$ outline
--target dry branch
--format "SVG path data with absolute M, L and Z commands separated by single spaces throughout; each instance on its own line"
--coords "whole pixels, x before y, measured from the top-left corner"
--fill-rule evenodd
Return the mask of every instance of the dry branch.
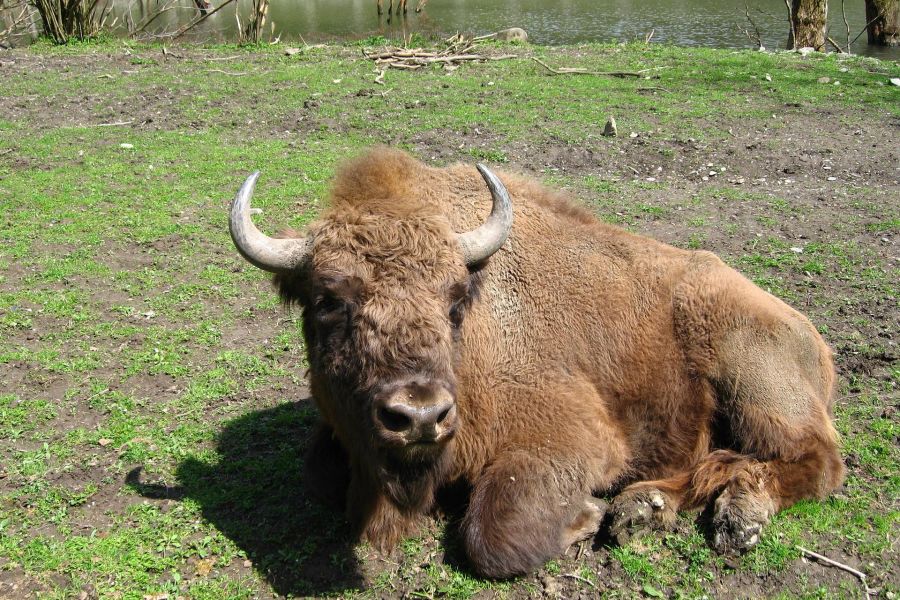
M 185 33 L 217 12 L 235 0 L 225 0 L 222 4 L 210 11 L 195 19 L 189 23 L 183 26 L 178 30 L 169 36 L 173 39 L 180 37 Z
M 759 49 L 763 48 L 763 44 L 761 38 L 761 33 L 757 25 L 750 15 L 749 4 L 745 2 L 745 16 L 748 21 L 755 31 L 752 35 L 749 30 L 745 29 L 742 30 L 751 42 L 755 43 Z
M 144 30 L 155 20 L 164 13 L 180 7 L 175 4 L 175 0 L 173 0 L 165 5 L 147 18 L 144 22 L 137 26 L 132 28 L 129 35 L 133 37 Z
M 555 69 L 550 66 L 536 57 L 532 57 L 533 60 L 544 67 L 553 74 L 580 74 L 600 76 L 607 76 L 623 78 L 626 77 L 640 77 L 643 72 L 615 71 L 603 72 L 593 71 L 583 68 L 570 68 L 562 67 Z
M 566 573 L 559 576 L 569 578 L 579 581 L 588 585 L 596 589 L 596 584 L 585 578 L 576 574 L 572 573 Z
M 452 71 L 464 62 L 502 60 L 516 57 L 516 55 L 508 55 L 494 56 L 478 54 L 472 51 L 473 45 L 471 41 L 457 35 L 447 40 L 448 46 L 440 51 L 431 51 L 420 48 L 391 48 L 375 53 L 369 53 L 363 48 L 363 55 L 374 62 L 378 70 L 374 82 L 383 86 L 385 74 L 389 69 L 410 70 L 418 70 L 424 67 L 435 64 L 442 65 L 445 70 Z
M 245 72 L 229 72 L 224 70 L 218 69 L 207 69 L 207 72 L 212 73 L 220 73 L 225 75 L 234 76 L 245 76 L 249 74 Z
M 23 5 L 23 9 L 19 15 L 13 18 L 12 23 L 8 28 L 0 33 L 0 42 L 5 41 L 30 15 L 30 6 L 25 3 L 22 3 L 18 5 L 8 7 L 8 10 L 13 10 Z
M 849 54 L 849 46 L 847 50 L 846 50 L 839 45 L 831 36 L 826 36 L 826 40 L 840 53 L 844 53 Z
M 860 32 L 852 41 L 848 43 L 848 50 L 859 38 L 864 33 L 866 33 L 870 25 L 879 19 L 883 17 L 885 10 L 884 8 L 880 8 L 876 16 L 867 22 Z M 849 31 L 848 36 L 849 38 Z
M 841 9 L 843 21 L 845 25 L 846 32 L 847 52 L 848 54 L 851 53 L 850 28 L 849 22 L 847 21 L 845 9 L 845 4 L 844 0 L 841 0 Z
M 867 578 L 865 574 L 845 564 L 834 560 L 800 546 L 796 546 L 802 553 L 826 564 L 840 569 L 852 574 L 860 580 L 864 587 L 867 600 L 868 600 L 875 591 L 867 585 Z

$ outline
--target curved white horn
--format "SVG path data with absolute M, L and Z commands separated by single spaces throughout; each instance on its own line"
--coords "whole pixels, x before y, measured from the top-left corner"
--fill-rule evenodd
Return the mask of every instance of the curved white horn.
M 506 241 L 510 233 L 513 220 L 513 212 L 511 200 L 507 190 L 499 178 L 495 175 L 483 164 L 478 164 L 477 168 L 484 179 L 491 193 L 493 201 L 491 213 L 485 222 L 475 230 L 457 235 L 457 239 L 463 253 L 466 264 L 470 266 L 482 262 L 496 252 Z
M 250 216 L 251 212 L 250 203 L 256 182 L 260 175 L 260 171 L 255 171 L 246 179 L 231 204 L 229 226 L 232 239 L 239 252 L 248 262 L 261 269 L 276 273 L 294 270 L 304 262 L 309 252 L 310 242 L 309 238 L 272 238 L 262 233 L 253 223 Z

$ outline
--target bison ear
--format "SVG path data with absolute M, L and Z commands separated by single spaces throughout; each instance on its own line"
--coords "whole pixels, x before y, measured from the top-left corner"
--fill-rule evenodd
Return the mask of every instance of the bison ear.
M 468 278 L 464 281 L 457 282 L 451 285 L 448 292 L 450 302 L 449 317 L 453 325 L 454 329 L 458 329 L 461 325 L 467 311 L 479 295 L 482 278 L 482 272 L 479 270 L 471 273 Z
M 272 278 L 272 284 L 281 299 L 282 303 L 287 306 L 294 305 L 308 306 L 310 302 L 310 285 L 306 272 L 300 271 L 298 272 L 292 272 L 276 273 Z

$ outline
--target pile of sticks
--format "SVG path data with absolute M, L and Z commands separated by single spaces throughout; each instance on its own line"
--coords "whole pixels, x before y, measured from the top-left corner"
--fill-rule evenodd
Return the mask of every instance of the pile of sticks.
M 389 48 L 385 51 L 374 53 L 363 52 L 365 57 L 374 61 L 378 70 L 378 74 L 375 79 L 375 83 L 384 85 L 384 75 L 388 69 L 417 70 L 439 63 L 445 70 L 452 71 L 459 67 L 463 62 L 472 61 L 502 60 L 516 57 L 516 55 L 506 55 L 494 56 L 484 55 L 473 52 L 474 42 L 458 34 L 447 41 L 448 46 L 441 51 L 429 51 L 419 48 Z

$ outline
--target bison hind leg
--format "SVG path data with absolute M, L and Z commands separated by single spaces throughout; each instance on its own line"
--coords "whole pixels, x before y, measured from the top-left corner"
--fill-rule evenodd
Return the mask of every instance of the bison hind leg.
M 609 534 L 621 546 L 657 531 L 670 530 L 675 526 L 678 510 L 700 509 L 715 498 L 712 522 L 714 547 L 722 553 L 732 550 L 744 551 L 757 543 L 762 529 L 774 512 L 770 508 L 772 503 L 756 476 L 749 471 L 750 462 L 730 451 L 717 451 L 708 455 L 693 470 L 683 472 L 666 479 L 638 482 L 627 487 L 613 499 L 610 509 L 611 516 Z
M 802 499 L 821 499 L 840 486 L 845 472 L 838 448 L 838 436 L 832 422 L 835 375 L 831 352 L 808 319 L 725 265 L 709 253 L 695 253 L 692 271 L 675 291 L 675 326 L 693 369 L 715 389 L 717 411 L 721 416 L 721 437 L 728 440 L 725 448 L 712 451 L 692 466 L 682 491 L 683 508 L 699 508 L 713 502 L 713 541 L 718 551 L 744 551 L 759 541 L 760 532 L 774 513 Z
M 813 438 L 807 440 L 805 453 L 796 458 L 767 460 L 725 449 L 716 450 L 706 455 L 690 470 L 663 480 L 639 482 L 628 487 L 613 501 L 611 509 L 612 517 L 611 534 L 620 544 L 654 529 L 661 529 L 673 525 L 677 511 L 701 509 L 712 503 L 712 514 L 710 535 L 714 548 L 720 553 L 739 553 L 747 551 L 760 541 L 763 530 L 775 513 L 802 498 L 822 498 L 839 484 L 843 474 L 843 468 L 832 441 Z

